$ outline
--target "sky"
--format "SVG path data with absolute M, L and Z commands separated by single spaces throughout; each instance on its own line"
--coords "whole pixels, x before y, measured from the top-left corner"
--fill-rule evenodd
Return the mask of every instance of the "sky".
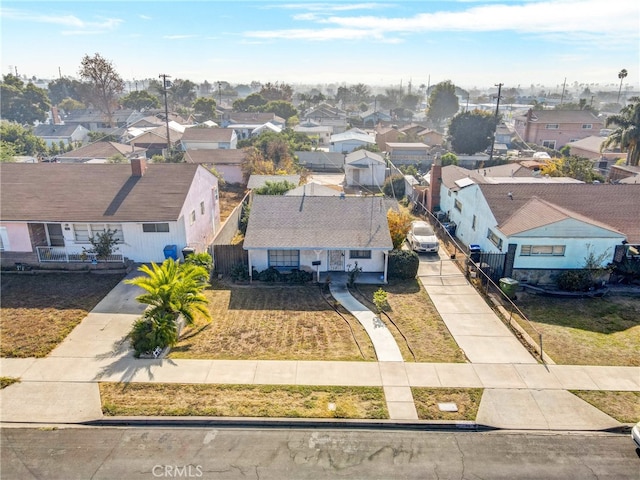
M 430 85 L 447 80 L 465 88 L 483 88 L 502 83 L 507 87 L 547 86 L 551 90 L 561 89 L 563 84 L 594 84 L 599 89 L 618 90 L 620 70 L 628 70 L 623 86 L 638 90 L 640 67 L 640 2 L 636 0 L 578 0 L 338 1 L 323 2 L 286 0 L 238 1 L 208 1 L 132 0 L 125 2 L 102 0 L 57 1 L 3 0 L 0 6 L 1 72 L 52 79 L 62 76 L 76 77 L 83 56 L 97 53 L 111 61 L 121 76 L 128 81 L 156 78 L 161 74 L 196 81 L 248 83 L 252 81 L 315 85 L 360 83 L 385 86 Z

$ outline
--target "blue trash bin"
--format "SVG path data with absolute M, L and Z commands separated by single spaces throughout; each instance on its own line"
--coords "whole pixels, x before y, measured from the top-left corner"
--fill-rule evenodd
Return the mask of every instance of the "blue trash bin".
M 165 259 L 167 259 L 171 258 L 175 260 L 178 260 L 178 250 L 177 245 L 166 245 L 164 248 L 164 255 Z

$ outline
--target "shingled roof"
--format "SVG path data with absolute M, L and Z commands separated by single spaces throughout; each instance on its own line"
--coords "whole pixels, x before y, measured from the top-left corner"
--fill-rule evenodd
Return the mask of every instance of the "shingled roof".
M 545 222 L 544 216 L 549 214 L 548 223 L 555 221 L 559 214 L 564 215 L 574 213 L 573 217 L 581 220 L 585 218 L 591 220 L 591 223 L 598 224 L 623 233 L 631 244 L 640 244 L 640 224 L 638 211 L 640 204 L 640 185 L 576 184 L 480 184 L 479 186 L 499 226 L 510 224 L 509 229 L 518 229 L 514 226 L 512 216 L 521 211 L 531 215 L 535 213 L 523 207 L 535 197 L 563 210 L 545 208 L 537 210 L 535 214 L 539 217 L 536 222 Z
M 0 163 L 1 195 L 0 221 L 52 222 L 101 222 L 106 223 L 136 221 L 144 222 L 165 221 L 174 221 L 178 219 L 197 170 L 200 166 L 196 164 L 150 164 L 142 177 L 133 176 L 131 164 L 105 164 L 99 165 L 77 164 L 18 164 Z
M 376 249 L 389 250 L 393 248 L 387 221 L 387 205 L 381 197 L 320 197 L 268 196 L 256 195 L 253 201 L 244 244 L 244 249 Z

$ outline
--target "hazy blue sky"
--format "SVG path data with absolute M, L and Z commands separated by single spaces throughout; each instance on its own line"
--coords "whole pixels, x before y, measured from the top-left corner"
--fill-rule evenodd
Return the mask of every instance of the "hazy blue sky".
M 389 85 L 410 82 L 417 86 L 449 79 L 464 87 L 482 87 L 501 82 L 508 86 L 561 85 L 566 77 L 568 83 L 595 83 L 614 89 L 619 85 L 618 72 L 624 67 L 630 72 L 624 82 L 638 88 L 640 61 L 640 2 L 636 0 L 499 0 L 349 2 L 277 1 L 98 1 L 21 1 L 1 0 L 1 74 L 12 72 L 45 78 L 57 78 L 59 69 L 64 76 L 76 76 L 83 55 L 98 53 L 110 60 L 124 79 L 156 78 L 162 73 L 199 82 L 225 80 L 235 84 L 256 81 L 320 84 L 339 82 Z

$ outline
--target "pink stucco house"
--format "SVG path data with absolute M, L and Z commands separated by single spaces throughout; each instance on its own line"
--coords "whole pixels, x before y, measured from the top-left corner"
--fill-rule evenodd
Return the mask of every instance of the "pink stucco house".
M 526 115 L 515 118 L 515 131 L 525 142 L 539 145 L 548 148 L 558 150 L 568 143 L 577 141 L 593 135 L 598 135 L 603 126 L 603 121 L 589 111 L 581 110 L 574 111 L 570 110 L 535 110 L 529 109 Z

